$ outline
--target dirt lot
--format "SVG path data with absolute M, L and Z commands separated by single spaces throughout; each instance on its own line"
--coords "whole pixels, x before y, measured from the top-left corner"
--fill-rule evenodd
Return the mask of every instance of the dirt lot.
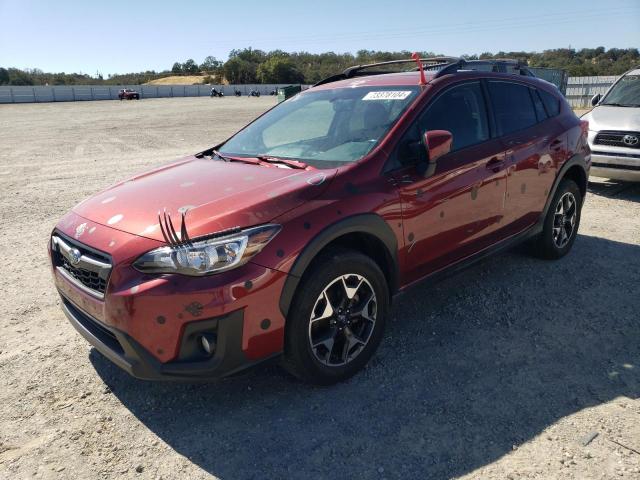
M 266 366 L 220 383 L 199 385 L 145 383 L 128 377 L 98 354 L 67 324 L 52 285 L 46 259 L 46 240 L 58 217 L 86 196 L 135 172 L 206 147 L 221 139 L 274 102 L 273 98 L 196 98 L 0 106 L 0 194 L 2 199 L 0 249 L 3 254 L 0 281 L 0 478 L 320 478 L 369 478 L 588 479 L 640 479 L 640 187 L 602 182 L 591 184 L 579 236 L 571 255 L 558 262 L 539 261 L 518 250 L 496 257 L 434 286 L 417 287 L 397 299 L 381 351 L 365 371 L 347 383 L 330 388 L 311 388 L 292 379 L 275 366 Z

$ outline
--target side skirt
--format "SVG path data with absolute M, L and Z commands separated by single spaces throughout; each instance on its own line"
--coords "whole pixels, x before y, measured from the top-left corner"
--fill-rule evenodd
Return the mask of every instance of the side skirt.
M 488 257 L 492 256 L 502 251 L 509 249 L 534 237 L 542 232 L 543 228 L 544 216 L 538 222 L 525 230 L 506 239 L 496 244 L 478 252 L 455 263 L 429 274 L 402 287 L 394 296 L 395 298 L 411 289 L 418 286 L 422 286 L 437 282 L 454 275 L 480 262 Z

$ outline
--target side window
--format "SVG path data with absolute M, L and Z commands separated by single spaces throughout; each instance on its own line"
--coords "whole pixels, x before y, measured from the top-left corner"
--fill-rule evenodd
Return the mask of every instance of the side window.
M 542 122 L 548 118 L 546 111 L 538 93 L 536 89 L 531 88 L 530 93 L 534 104 L 536 115 L 538 122 Z
M 414 165 L 426 161 L 426 151 L 423 144 L 417 122 L 414 122 L 408 130 L 404 134 L 398 143 L 385 170 L 388 171 L 394 170 L 403 166 Z
M 554 117 L 560 113 L 560 100 L 552 94 L 547 92 L 543 90 L 539 90 L 539 93 L 544 104 L 549 117 Z
M 488 86 L 494 111 L 498 132 L 501 135 L 525 129 L 536 124 L 537 122 L 536 114 L 529 90 L 529 87 L 520 84 L 498 81 L 489 81 Z
M 422 115 L 420 121 L 420 126 L 422 133 L 431 130 L 446 130 L 451 132 L 453 136 L 452 152 L 469 146 L 480 143 L 489 139 L 489 133 L 486 108 L 480 82 L 472 82 L 456 86 L 446 91 L 433 102 Z

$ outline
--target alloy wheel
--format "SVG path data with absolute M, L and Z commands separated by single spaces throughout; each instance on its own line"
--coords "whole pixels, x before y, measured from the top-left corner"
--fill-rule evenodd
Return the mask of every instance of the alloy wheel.
M 344 274 L 331 281 L 319 295 L 313 307 L 309 324 L 309 340 L 312 352 L 317 360 L 324 365 L 333 367 L 346 365 L 358 356 L 364 349 L 370 340 L 375 324 L 377 316 L 377 299 L 374 289 L 366 278 L 357 274 Z
M 577 219 L 577 203 L 574 195 L 570 192 L 566 192 L 561 197 L 556 207 L 555 212 L 552 231 L 553 241 L 556 247 L 561 249 L 566 246 L 572 237 L 574 232 Z

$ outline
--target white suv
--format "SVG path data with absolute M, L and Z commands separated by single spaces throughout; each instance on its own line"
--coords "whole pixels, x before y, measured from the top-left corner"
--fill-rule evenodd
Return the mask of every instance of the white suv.
M 609 89 L 603 97 L 599 93 L 590 100 L 594 108 L 582 117 L 589 122 L 589 131 L 588 140 L 592 153 L 592 164 L 590 174 L 594 176 L 625 181 L 640 181 L 640 66 L 623 74 Z

